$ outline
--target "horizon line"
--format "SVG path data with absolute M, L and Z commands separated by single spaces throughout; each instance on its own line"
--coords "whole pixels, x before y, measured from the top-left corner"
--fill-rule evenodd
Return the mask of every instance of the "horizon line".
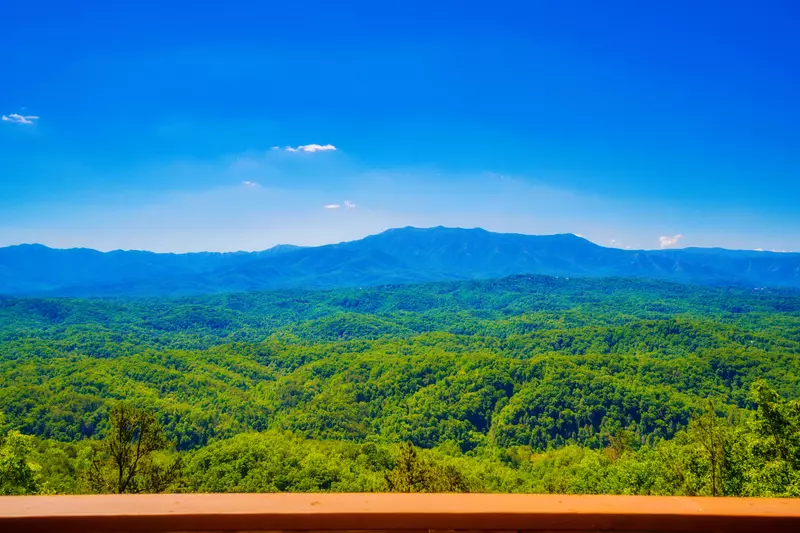
M 0 250 L 19 247 L 41 247 L 51 250 L 64 251 L 79 250 L 90 251 L 104 254 L 117 252 L 136 253 L 145 253 L 159 255 L 225 254 L 239 254 L 260 253 L 286 246 L 301 249 L 321 248 L 355 242 L 394 231 L 403 230 L 446 230 L 481 231 L 498 235 L 510 235 L 528 237 L 545 237 L 572 236 L 602 248 L 630 252 L 663 252 L 683 250 L 719 250 L 749 252 L 756 252 L 768 254 L 794 254 L 799 252 L 757 249 L 739 249 L 719 247 L 694 247 L 644 248 L 630 249 L 601 245 L 579 234 L 571 232 L 544 234 L 534 234 L 515 232 L 498 232 L 487 230 L 479 226 L 471 227 L 449 226 L 438 225 L 425 227 L 408 226 L 389 228 L 377 233 L 370 233 L 361 238 L 345 241 L 333 242 L 317 245 L 298 245 L 290 243 L 280 243 L 263 249 L 220 251 L 203 250 L 186 252 L 158 252 L 145 249 L 126 248 L 103 249 L 79 246 L 66 248 L 53 247 L 39 242 L 29 242 L 0 246 Z

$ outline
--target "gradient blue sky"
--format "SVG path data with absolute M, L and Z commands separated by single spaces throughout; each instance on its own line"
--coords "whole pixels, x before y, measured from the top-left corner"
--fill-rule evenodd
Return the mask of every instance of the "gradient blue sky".
M 605 246 L 657 248 L 663 245 L 800 250 L 800 41 L 796 34 L 800 8 L 798 1 L 707 1 L 345 2 L 52 2 L 4 0 L 0 48 L 0 186 L 0 246 L 35 241 L 52 246 L 174 251 L 262 249 L 278 243 L 319 244 L 359 238 L 391 227 L 447 225 L 526 233 L 577 233 Z M 335 146 L 336 150 L 285 150 L 314 144 Z

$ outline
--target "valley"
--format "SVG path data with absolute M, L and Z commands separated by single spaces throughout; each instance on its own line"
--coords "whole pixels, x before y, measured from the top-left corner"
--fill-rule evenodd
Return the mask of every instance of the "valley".
M 4 297 L 0 301 L 0 396 L 4 431 L 28 443 L 27 460 L 39 465 L 37 486 L 60 492 L 91 491 L 85 474 L 109 430 L 109 412 L 120 403 L 153 413 L 169 444 L 160 457 L 179 457 L 184 469 L 174 490 L 217 491 L 389 490 L 404 453 L 431 472 L 430 479 L 446 485 L 421 485 L 408 490 L 787 495 L 797 490 L 797 465 L 767 445 L 778 437 L 763 426 L 763 409 L 785 417 L 781 436 L 791 451 L 800 443 L 796 398 L 800 398 L 800 296 L 794 290 L 690 286 L 660 281 L 616 278 L 570 278 L 528 275 L 494 279 L 314 291 L 301 289 L 172 298 L 94 299 Z M 727 465 L 717 474 L 731 486 L 711 486 L 708 459 L 698 432 L 704 417 L 716 421 Z M 781 473 L 766 479 L 765 464 Z

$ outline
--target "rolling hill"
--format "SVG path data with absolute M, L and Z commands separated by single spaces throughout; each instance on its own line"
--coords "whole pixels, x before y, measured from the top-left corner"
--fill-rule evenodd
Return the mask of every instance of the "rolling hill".
M 148 296 L 201 294 L 293 288 L 321 289 L 471 279 L 486 279 L 521 274 L 536 274 L 579 277 L 630 277 L 666 280 L 693 284 L 789 287 L 800 287 L 800 254 L 691 248 L 675 250 L 625 250 L 603 247 L 571 234 L 541 236 L 493 233 L 482 229 L 432 228 L 424 229 L 407 227 L 387 231 L 355 241 L 316 247 L 299 247 L 283 245 L 261 252 L 166 254 L 137 251 L 114 251 L 105 253 L 86 249 L 53 249 L 40 245 L 24 245 L 0 248 L 0 294 L 66 296 Z

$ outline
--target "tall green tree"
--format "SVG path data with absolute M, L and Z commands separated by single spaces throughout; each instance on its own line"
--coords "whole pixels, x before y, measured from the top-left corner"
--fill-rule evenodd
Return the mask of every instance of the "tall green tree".
M 755 439 L 752 445 L 754 464 L 758 465 L 752 476 L 754 486 L 750 491 L 766 495 L 785 496 L 800 496 L 800 400 L 785 400 L 763 380 L 756 380 L 752 386 L 753 397 L 758 405 L 757 417 L 754 426 Z
M 727 434 L 726 421 L 717 416 L 713 402 L 709 400 L 702 415 L 692 420 L 690 427 L 690 434 L 700 446 L 709 465 L 710 485 L 711 496 L 719 496 L 720 479 L 723 474 L 722 469 L 725 454 Z
M 0 495 L 13 495 L 38 494 L 42 492 L 43 486 L 40 480 L 40 466 L 29 459 L 34 450 L 34 439 L 13 430 L 0 439 Z
M 431 493 L 454 492 L 469 492 L 467 483 L 463 476 L 456 468 L 449 465 L 438 465 L 420 456 L 416 448 L 410 443 L 406 443 L 401 448 L 394 468 L 386 474 L 385 478 L 389 492 L 422 492 Z
M 110 430 L 95 453 L 88 476 L 89 485 L 94 491 L 104 493 L 120 493 L 163 492 L 179 479 L 181 470 L 181 462 L 179 458 L 162 462 L 155 460 L 155 453 L 172 447 L 153 413 L 124 404 L 117 404 L 111 409 L 109 417 Z
M 609 432 L 608 439 L 607 455 L 613 460 L 617 460 L 625 453 L 633 449 L 633 444 L 635 441 L 635 435 L 632 431 L 625 429 L 619 429 L 610 434 Z

